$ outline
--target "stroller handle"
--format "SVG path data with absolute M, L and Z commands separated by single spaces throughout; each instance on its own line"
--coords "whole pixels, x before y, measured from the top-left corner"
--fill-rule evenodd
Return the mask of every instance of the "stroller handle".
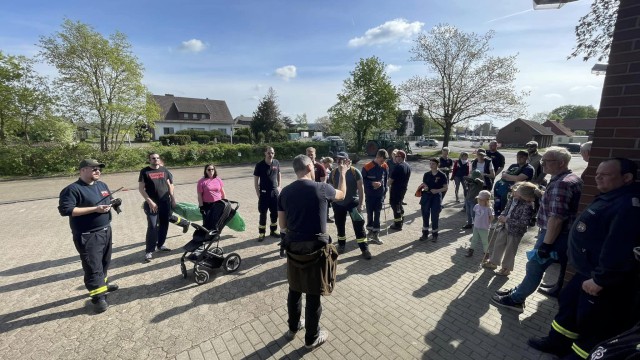
M 227 200 L 230 204 L 234 204 L 235 208 L 234 206 L 234 210 L 237 210 L 239 207 L 239 202 L 235 201 Z

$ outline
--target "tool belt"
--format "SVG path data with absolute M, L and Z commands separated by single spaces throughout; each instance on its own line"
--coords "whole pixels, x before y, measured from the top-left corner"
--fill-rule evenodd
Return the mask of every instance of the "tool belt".
M 285 249 L 287 249 L 287 276 L 290 289 L 301 293 L 326 296 L 331 294 L 335 287 L 337 266 L 338 253 L 335 245 L 317 239 L 309 241 L 285 241 Z M 304 249 L 319 248 L 313 252 L 300 251 Z M 332 240 L 325 234 L 318 234 L 317 237 L 327 237 L 329 242 Z

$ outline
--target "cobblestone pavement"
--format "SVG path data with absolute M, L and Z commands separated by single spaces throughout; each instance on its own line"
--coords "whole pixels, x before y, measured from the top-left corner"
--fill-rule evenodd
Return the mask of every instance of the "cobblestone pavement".
M 329 342 L 311 352 L 305 351 L 302 333 L 289 343 L 282 337 L 287 328 L 285 260 L 278 258 L 277 238 L 269 238 L 261 243 L 257 242 L 257 201 L 253 189 L 252 166 L 219 167 L 228 198 L 241 202 L 240 212 L 247 223 L 247 231 L 238 233 L 225 228 L 221 241 L 226 253 L 236 252 L 243 257 L 238 272 L 227 274 L 219 269 L 212 280 L 201 286 L 195 285 L 192 274 L 188 279 L 181 278 L 179 265 L 180 249 L 191 237 L 172 225 L 167 243 L 174 251 L 157 255 L 151 263 L 143 263 L 146 221 L 141 208 L 142 199 L 137 190 L 137 173 L 104 174 L 103 178 L 112 190 L 125 187 L 117 196 L 123 198 L 123 212 L 113 219 L 114 249 L 109 278 L 122 288 L 108 297 L 110 308 L 104 314 L 93 315 L 82 281 L 82 271 L 66 219 L 57 213 L 57 194 L 76 177 L 7 182 L 0 182 L 0 240 L 3 250 L 0 254 L 0 359 L 130 359 L 159 358 L 196 359 L 336 358 L 359 359 L 549 359 L 525 344 L 528 337 L 545 333 L 557 307 L 556 301 L 536 293 L 527 300 L 524 315 L 489 305 L 490 295 L 500 287 L 517 285 L 524 273 L 524 251 L 532 247 L 534 230 L 525 235 L 513 274 L 506 279 L 479 268 L 480 257 L 465 258 L 463 249 L 472 233 L 458 229 L 465 221 L 460 205 L 454 202 L 453 191 L 448 191 L 442 216 L 440 242 L 418 242 L 421 224 L 417 199 L 412 196 L 426 168 L 425 163 L 411 163 L 413 174 L 406 199 L 406 225 L 404 231 L 383 233 L 384 245 L 370 245 L 374 258 L 369 261 L 362 259 L 347 225 L 347 253 L 339 258 L 337 287 L 332 296 L 324 297 L 321 326 L 330 331 Z M 176 194 L 178 201 L 196 202 L 195 184 L 203 168 L 172 169 L 177 183 Z M 295 179 L 289 163 L 284 163 L 283 181 L 285 185 Z M 385 224 L 392 224 L 392 212 L 386 209 Z M 335 236 L 335 226 L 329 225 L 330 232 Z

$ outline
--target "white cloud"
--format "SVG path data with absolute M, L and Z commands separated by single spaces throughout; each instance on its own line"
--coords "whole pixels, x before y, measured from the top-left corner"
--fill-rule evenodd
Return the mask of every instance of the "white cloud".
M 549 93 L 544 95 L 545 98 L 556 99 L 561 99 L 564 97 L 560 94 L 554 93 Z
M 601 88 L 593 85 L 588 85 L 584 86 L 574 86 L 569 89 L 572 92 L 590 92 L 595 90 L 596 91 L 601 91 Z
M 288 65 L 279 68 L 275 70 L 275 74 L 284 80 L 287 81 L 297 76 L 297 70 L 295 66 L 293 65 Z
M 180 47 L 180 50 L 187 52 L 192 52 L 197 53 L 202 51 L 208 46 L 200 40 L 196 39 L 192 39 L 187 41 L 183 41 Z
M 404 19 L 394 19 L 374 28 L 367 30 L 363 36 L 354 38 L 348 41 L 348 45 L 351 47 L 367 46 L 394 42 L 398 41 L 407 40 L 422 30 L 424 23 L 416 21 L 417 22 L 409 23 Z
M 390 64 L 388 64 L 385 70 L 387 74 L 399 71 L 402 67 L 402 66 Z

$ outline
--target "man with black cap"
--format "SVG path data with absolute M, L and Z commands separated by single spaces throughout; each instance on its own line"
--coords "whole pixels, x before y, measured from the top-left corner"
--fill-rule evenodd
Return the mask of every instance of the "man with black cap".
M 100 313 L 107 310 L 106 294 L 118 289 L 117 285 L 108 283 L 107 273 L 111 259 L 112 250 L 111 209 L 111 193 L 107 185 L 100 180 L 101 172 L 106 165 L 93 159 L 85 159 L 80 162 L 79 167 L 80 176 L 78 180 L 64 188 L 59 195 L 59 213 L 63 216 L 68 216 L 74 244 L 79 254 L 84 274 L 84 282 L 92 301 L 95 313 Z
M 395 165 L 393 169 L 390 173 L 389 185 L 390 189 L 390 205 L 392 209 L 394 217 L 394 223 L 391 228 L 398 231 L 402 230 L 404 215 L 403 200 L 407 190 L 408 184 L 411 174 L 411 169 L 406 162 L 406 152 L 402 150 L 398 150 L 394 156 Z
M 346 190 L 345 199 L 333 202 L 334 217 L 337 230 L 338 240 L 338 250 L 339 254 L 344 254 L 346 246 L 346 231 L 345 231 L 347 215 L 351 218 L 357 244 L 362 252 L 362 256 L 367 260 L 371 259 L 371 254 L 368 248 L 364 219 L 361 214 L 364 197 L 364 189 L 362 177 L 360 171 L 353 167 L 346 152 L 339 152 L 337 155 L 337 161 L 338 167 L 332 171 L 329 177 L 328 183 L 336 189 L 340 187 L 340 165 L 345 164 L 350 169 L 345 173 Z

